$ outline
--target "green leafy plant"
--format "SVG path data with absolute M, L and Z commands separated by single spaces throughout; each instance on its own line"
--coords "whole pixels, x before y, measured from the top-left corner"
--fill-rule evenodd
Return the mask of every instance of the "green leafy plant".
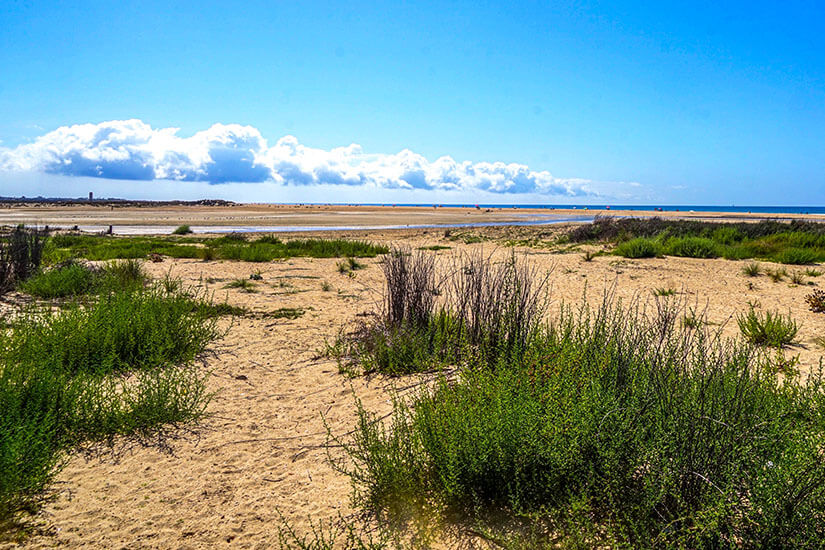
M 649 258 L 658 256 L 661 253 L 660 246 L 656 241 L 646 238 L 636 238 L 620 243 L 614 250 L 615 254 L 629 258 Z
M 202 416 L 209 399 L 204 376 L 192 364 L 220 334 L 207 309 L 208 301 L 191 293 L 170 295 L 159 286 L 107 292 L 82 305 L 74 303 L 60 310 L 29 306 L 18 311 L 0 334 L 0 517 L 5 521 L 35 507 L 41 494 L 63 462 L 67 450 L 84 441 L 105 441 L 117 436 L 149 436 L 158 434 L 164 425 L 191 422 Z M 14 528 L 13 520 L 0 528 Z
M 173 236 L 174 235 L 185 235 L 193 233 L 189 225 L 181 225 L 172 231 Z
M 784 316 L 779 313 L 768 311 L 763 314 L 758 313 L 751 308 L 748 313 L 737 317 L 737 321 L 741 332 L 746 339 L 753 344 L 780 347 L 791 344 L 794 340 L 798 331 L 798 324 L 789 316 Z
M 337 466 L 352 479 L 355 503 L 362 511 L 395 521 L 434 514 L 484 532 L 518 533 L 533 528 L 546 536 L 527 547 L 560 547 L 580 541 L 584 547 L 697 548 L 726 547 L 729 533 L 736 533 L 735 547 L 816 547 L 825 529 L 821 523 L 825 485 L 821 448 L 825 428 L 816 410 L 822 403 L 822 373 L 810 377 L 778 376 L 776 360 L 744 343 L 723 341 L 704 329 L 688 329 L 672 321 L 680 317 L 680 308 L 670 301 L 652 313 L 635 308 L 621 308 L 607 301 L 598 309 L 566 310 L 518 355 L 509 356 L 490 370 L 472 360 L 459 377 L 441 378 L 411 394 L 394 398 L 392 415 L 385 420 L 356 403 L 359 419 L 353 437 L 333 438 L 346 454 Z

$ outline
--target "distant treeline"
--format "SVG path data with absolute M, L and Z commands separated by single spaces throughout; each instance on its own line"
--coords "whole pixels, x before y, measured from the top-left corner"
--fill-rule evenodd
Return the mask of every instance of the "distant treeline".
M 23 204 L 27 205 L 46 204 L 52 206 L 70 206 L 83 205 L 129 207 L 152 207 L 175 206 L 234 206 L 238 204 L 232 201 L 217 199 L 204 199 L 193 201 L 183 201 L 179 200 L 167 201 L 136 200 L 113 198 L 90 199 L 86 198 L 69 198 L 37 197 L 33 198 L 21 197 L 0 197 L 0 205 L 18 205 Z

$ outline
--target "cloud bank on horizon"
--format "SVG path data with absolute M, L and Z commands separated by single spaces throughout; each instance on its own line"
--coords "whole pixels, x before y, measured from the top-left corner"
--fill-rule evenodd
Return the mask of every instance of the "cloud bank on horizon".
M 138 119 L 64 126 L 38 137 L 34 141 L 11 148 L 0 147 L 0 170 L 11 172 L 36 172 L 59 175 L 142 181 L 160 180 L 207 182 L 211 184 L 272 182 L 295 186 L 323 185 L 362 186 L 373 188 L 448 191 L 482 191 L 499 194 L 535 194 L 566 197 L 598 196 L 586 179 L 557 179 L 546 171 L 535 171 L 522 164 L 498 162 L 459 162 L 446 155 L 432 161 L 407 149 L 395 154 L 367 154 L 357 144 L 326 150 L 304 146 L 293 136 L 282 137 L 271 146 L 255 127 L 235 124 L 216 124 L 189 137 L 179 137 L 177 128 L 154 128 Z

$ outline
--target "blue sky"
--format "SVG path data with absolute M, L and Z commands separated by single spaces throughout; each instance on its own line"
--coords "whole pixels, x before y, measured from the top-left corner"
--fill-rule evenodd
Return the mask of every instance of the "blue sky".
M 81 194 L 86 187 L 110 196 L 222 196 L 239 200 L 399 202 L 462 201 L 489 202 L 731 204 L 825 204 L 825 5 L 821 2 L 697 2 L 675 5 L 629 2 L 413 3 L 225 2 L 5 2 L 0 17 L 0 195 Z

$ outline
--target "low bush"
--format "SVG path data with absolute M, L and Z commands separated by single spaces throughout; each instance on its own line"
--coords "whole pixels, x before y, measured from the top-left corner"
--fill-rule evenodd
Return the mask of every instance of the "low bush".
M 654 240 L 647 238 L 635 238 L 621 243 L 614 250 L 615 254 L 629 258 L 651 258 L 661 255 L 660 245 Z
M 82 295 L 91 292 L 95 282 L 96 276 L 95 271 L 86 265 L 72 262 L 39 274 L 20 284 L 20 290 L 37 297 L 48 299 Z
M 679 238 L 672 238 L 667 241 L 664 248 L 664 253 L 668 255 L 696 258 L 714 258 L 719 256 L 716 244 L 711 240 L 707 238 L 697 237 L 681 237 Z
M 392 522 L 435 513 L 446 520 L 469 523 L 477 533 L 486 525 L 518 534 L 531 525 L 546 538 L 540 547 L 557 547 L 578 542 L 583 547 L 686 548 L 818 547 L 825 534 L 825 466 L 822 455 L 825 432 L 821 371 L 804 378 L 779 378 L 767 357 L 744 343 L 724 342 L 700 326 L 682 328 L 680 310 L 665 300 L 652 312 L 605 303 L 597 310 L 564 311 L 558 320 L 544 329 L 520 355 L 492 369 L 467 367 L 459 377 L 423 387 L 411 396 L 395 398 L 393 414 L 384 422 L 358 405 L 359 420 L 352 439 L 336 439 L 347 455 L 337 466 L 353 480 L 356 505 Z
M 191 361 L 218 335 L 215 323 L 201 311 L 200 302 L 183 293 L 170 294 L 157 286 L 146 290 L 118 292 L 102 295 L 96 303 L 84 306 L 70 304 L 59 312 L 32 308 L 26 311 L 12 322 L 13 334 L 4 344 L 4 357 L 15 363 L 38 364 L 57 370 L 72 373 L 84 372 L 102 374 L 131 371 Z
M 800 248 L 787 248 L 776 253 L 773 257 L 778 263 L 800 265 L 811 264 L 816 262 L 819 256 L 819 255 L 812 251 Z
M 81 296 L 87 294 L 125 290 L 134 290 L 143 286 L 148 280 L 148 276 L 144 273 L 141 263 L 136 260 L 126 260 L 121 262 L 112 261 L 100 267 L 94 267 L 86 264 L 70 261 L 40 273 L 22 283 L 19 288 L 24 292 L 40 298 L 49 299 Z
M 185 235 L 193 233 L 193 232 L 189 225 L 181 225 L 172 231 L 173 236 L 174 235 Z
M 789 316 L 784 316 L 777 312 L 768 311 L 763 314 L 757 313 L 752 307 L 747 314 L 739 315 L 737 321 L 741 332 L 748 341 L 756 345 L 764 345 L 778 348 L 792 343 L 798 331 L 798 327 L 795 321 Z
M 665 254 L 693 257 L 723 257 L 729 259 L 763 258 L 775 262 L 793 264 L 807 264 L 825 260 L 825 223 L 800 221 L 782 222 L 767 220 L 756 223 L 744 222 L 735 223 L 653 218 L 621 218 L 597 217 L 593 223 L 577 226 L 567 236 L 573 243 L 601 240 L 621 243 L 629 239 L 644 238 L 665 242 Z

